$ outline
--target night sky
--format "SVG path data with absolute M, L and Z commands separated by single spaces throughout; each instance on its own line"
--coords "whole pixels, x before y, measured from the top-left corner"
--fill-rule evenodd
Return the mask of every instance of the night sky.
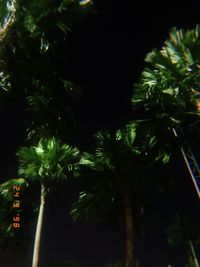
M 144 56 L 154 48 L 161 48 L 163 42 L 168 36 L 169 30 L 174 26 L 185 29 L 194 27 L 199 21 L 199 14 L 198 1 L 189 1 L 175 6 L 174 1 L 164 1 L 159 4 L 145 3 L 140 1 L 139 5 L 132 5 L 127 1 L 94 1 L 97 12 L 75 27 L 70 36 L 68 74 L 71 81 L 81 86 L 83 94 L 75 111 L 75 115 L 77 122 L 77 130 L 73 139 L 82 150 L 92 147 L 93 141 L 93 134 L 99 129 L 116 130 L 135 118 L 139 118 L 142 114 L 132 110 L 130 101 L 133 90 L 133 84 L 137 81 L 144 66 Z M 124 260 L 124 230 L 122 225 L 114 227 L 103 224 L 74 224 L 69 214 L 70 207 L 78 192 L 76 184 L 71 184 L 64 187 L 64 196 L 59 195 L 49 197 L 45 218 L 42 244 L 41 267 L 47 267 L 50 262 L 66 259 L 70 259 L 84 267 L 103 267 L 106 263 L 117 260 Z M 173 267 L 183 266 L 184 262 L 187 257 L 186 250 L 168 245 L 165 227 L 173 220 L 172 212 L 179 206 L 195 218 L 200 214 L 200 204 L 184 163 L 179 152 L 176 151 L 168 174 L 179 181 L 176 192 L 163 196 L 158 203 L 154 203 L 152 209 L 144 236 L 136 237 L 136 251 L 142 267 L 167 267 L 168 263 Z M 0 114 L 1 124 L 1 158 L 0 173 L 2 180 L 17 176 L 17 168 L 15 154 L 20 145 L 24 145 L 24 135 L 22 123 L 24 115 L 24 110 L 14 104 Z M 33 239 L 29 240 L 25 252 L 4 251 L 0 251 L 0 267 L 30 267 L 32 253 Z M 34 225 L 30 230 L 29 235 L 34 236 Z M 158 175 L 163 175 L 161 171 Z

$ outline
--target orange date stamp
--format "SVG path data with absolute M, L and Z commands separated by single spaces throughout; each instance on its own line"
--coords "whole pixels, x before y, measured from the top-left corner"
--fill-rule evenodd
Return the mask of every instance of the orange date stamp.
M 20 211 L 19 213 L 20 205 L 20 195 L 21 187 L 19 186 L 14 185 L 13 188 L 13 199 L 14 197 L 13 203 L 13 207 L 15 210 L 15 215 L 13 217 L 13 223 L 12 221 L 13 228 L 20 228 L 21 224 L 20 223 Z

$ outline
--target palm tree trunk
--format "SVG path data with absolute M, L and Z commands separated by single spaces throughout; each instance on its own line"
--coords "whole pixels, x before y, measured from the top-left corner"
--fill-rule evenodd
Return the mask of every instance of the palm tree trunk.
M 132 204 L 130 191 L 128 190 L 124 190 L 123 194 L 124 206 L 125 218 L 126 236 L 126 267 L 133 267 L 134 265 L 134 233 L 133 214 L 133 209 Z
M 41 238 L 43 222 L 44 209 L 45 205 L 45 199 L 46 195 L 45 188 L 43 184 L 41 184 L 41 200 L 39 212 L 37 224 L 35 237 L 34 246 L 33 256 L 32 267 L 38 267 L 39 265 L 39 258 L 40 250 Z
M 199 267 L 198 259 L 197 258 L 194 247 L 192 241 L 190 241 L 189 244 L 191 251 L 192 255 L 195 265 L 195 267 Z

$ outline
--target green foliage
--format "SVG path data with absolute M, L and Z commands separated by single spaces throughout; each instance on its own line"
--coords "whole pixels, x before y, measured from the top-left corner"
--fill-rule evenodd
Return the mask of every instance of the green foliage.
M 176 125 L 178 121 L 183 119 L 186 114 L 196 114 L 196 100 L 198 100 L 200 96 L 200 76 L 199 67 L 200 59 L 199 55 L 200 47 L 200 40 L 199 36 L 200 32 L 200 27 L 198 24 L 195 29 L 186 31 L 182 30 L 178 30 L 175 28 L 171 30 L 169 38 L 161 50 L 155 49 L 146 56 L 145 61 L 150 65 L 142 72 L 139 83 L 135 87 L 135 91 L 132 100 L 134 106 L 144 106 L 147 111 L 150 112 L 151 116 L 155 118 L 163 118 L 167 117 L 171 126 Z
M 168 121 L 169 120 L 161 118 L 163 119 L 155 118 L 157 119 L 151 119 L 141 120 L 134 123 L 136 124 L 137 122 L 137 142 L 145 155 L 146 160 L 147 164 L 149 167 L 154 165 L 157 166 L 169 163 L 171 154 L 171 150 L 174 143 L 173 142 L 173 137 L 171 133 L 171 129 L 169 129 Z M 168 140 L 168 142 L 165 141 Z
M 198 24 L 195 29 L 186 31 L 174 29 L 170 32 L 170 36 L 163 47 L 160 51 L 155 49 L 147 55 L 145 61 L 151 66 L 145 69 L 142 73 L 138 84 L 136 84 L 136 92 L 133 96 L 133 104 L 138 105 L 144 105 L 147 110 L 154 108 L 158 111 L 156 115 L 161 116 L 166 113 L 173 116 L 173 117 L 186 112 L 195 111 L 195 100 L 200 97 L 199 87 L 200 88 L 199 78 L 200 74 L 199 69 L 199 59 L 200 43 L 199 39 L 200 27 Z
M 12 202 L 13 200 L 13 186 L 18 186 L 24 188 L 26 188 L 28 186 L 28 182 L 23 178 L 18 178 L 16 179 L 11 179 L 1 184 L 0 185 L 0 192 L 1 196 L 7 200 L 7 201 Z
M 24 176 L 28 179 L 35 181 L 35 180 L 41 182 L 45 184 L 47 188 L 52 186 L 52 181 L 56 182 L 58 180 L 69 178 L 72 174 L 76 166 L 79 161 L 79 150 L 66 144 L 62 144 L 60 141 L 55 138 L 50 139 L 41 139 L 38 143 L 36 147 L 32 146 L 28 148 L 26 147 L 20 148 L 17 154 L 20 166 L 19 167 L 19 174 Z
M 191 144 L 195 139 L 196 135 L 198 139 L 199 129 L 199 113 L 197 109 L 197 103 L 200 98 L 200 73 L 199 69 L 200 63 L 200 59 L 199 55 L 200 49 L 200 25 L 197 25 L 195 29 L 185 31 L 180 29 L 173 28 L 170 33 L 168 40 L 166 40 L 161 50 L 155 49 L 147 55 L 145 59 L 147 66 L 141 74 L 139 81 L 134 87 L 134 93 L 132 99 L 133 108 L 143 108 L 145 112 L 146 120 L 140 121 L 141 131 L 141 136 L 146 136 L 145 141 L 150 146 L 146 146 L 148 155 L 154 160 L 150 161 L 154 164 L 157 162 L 168 163 L 175 148 L 175 138 L 172 129 L 183 128 L 185 135 L 187 138 L 187 143 Z M 184 144 L 185 140 L 181 140 L 180 145 Z
M 100 132 L 96 134 L 96 139 L 97 147 L 95 153 L 95 157 L 97 160 L 97 162 L 101 162 L 104 166 L 106 164 L 110 170 L 115 170 L 118 176 L 122 175 L 119 169 L 123 168 L 123 173 L 124 175 L 129 172 L 128 169 L 134 164 L 130 164 L 132 158 L 132 162 L 138 161 L 137 160 L 140 155 L 142 157 L 143 152 L 139 146 L 137 142 L 136 135 L 136 131 L 137 123 L 131 123 L 127 125 L 122 129 L 115 132 L 117 133 L 112 134 L 105 132 Z M 127 170 L 124 174 L 124 172 L 127 168 Z
M 133 123 L 128 125 L 115 133 L 103 132 L 99 132 L 95 135 L 96 141 L 96 148 L 93 154 L 87 153 L 83 153 L 80 162 L 79 170 L 80 174 L 79 180 L 83 186 L 83 190 L 80 192 L 78 200 L 73 204 L 71 214 L 75 221 L 81 220 L 84 221 L 107 221 L 115 223 L 122 217 L 123 211 L 122 190 L 129 183 L 129 188 L 133 197 L 133 206 L 135 206 L 135 212 L 141 213 L 141 203 L 145 204 L 145 193 L 147 195 L 144 189 L 151 183 L 148 177 L 146 169 L 148 165 L 148 158 L 143 150 L 143 148 L 139 146 L 137 139 L 136 131 L 137 125 Z
M 27 226 L 31 220 L 26 218 L 30 217 L 30 208 L 33 209 L 33 206 L 29 207 L 29 211 L 26 210 L 27 206 L 26 201 L 28 196 L 25 194 L 25 190 L 29 184 L 37 184 L 42 183 L 45 187 L 46 193 L 57 189 L 65 179 L 72 177 L 80 158 L 78 149 L 62 143 L 55 138 L 51 139 L 41 139 L 35 147 L 31 146 L 30 148 L 24 147 L 20 148 L 17 154 L 19 162 L 19 174 L 26 178 L 11 179 L 5 182 L 0 185 L 0 199 L 1 203 L 0 212 L 0 218 L 1 222 L 0 231 L 0 243 L 4 243 L 15 238 L 20 236 L 19 241 L 22 237 L 26 239 L 25 232 L 26 227 L 24 222 L 28 221 Z M 22 226 L 17 232 L 12 225 L 12 220 L 13 216 L 16 216 L 16 208 L 13 207 L 14 195 L 13 186 L 21 186 L 20 195 L 20 208 L 17 208 L 17 212 L 20 216 L 22 222 Z
M 10 29 L 7 33 L 1 45 L 0 55 L 1 59 L 0 66 L 0 99 L 4 100 L 6 96 L 11 97 L 17 100 L 15 104 L 24 105 L 26 111 L 27 137 L 34 141 L 39 141 L 40 137 L 45 137 L 49 138 L 56 135 L 66 141 L 66 135 L 70 136 L 73 127 L 72 112 L 77 98 L 80 94 L 80 90 L 78 86 L 72 84 L 69 80 L 67 70 L 68 46 L 69 35 L 71 31 L 91 10 L 91 5 L 87 6 L 81 6 L 78 0 L 74 1 L 70 0 L 54 1 L 20 0 L 16 0 L 15 7 L 15 19 Z M 2 1 L 2 5 L 5 6 L 5 1 Z

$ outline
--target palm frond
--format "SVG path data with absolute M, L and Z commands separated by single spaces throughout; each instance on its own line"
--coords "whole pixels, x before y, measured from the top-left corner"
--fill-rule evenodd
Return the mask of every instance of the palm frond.
M 37 146 L 32 146 L 28 148 L 26 147 L 20 148 L 17 154 L 18 159 L 20 164 L 19 169 L 19 174 L 24 176 L 33 181 L 44 182 L 51 183 L 49 182 L 55 179 L 63 179 L 69 176 L 73 173 L 74 169 L 76 168 L 80 158 L 80 153 L 78 149 L 67 144 L 63 144 L 57 139 L 54 137 L 50 139 L 42 139 L 38 142 Z
M 0 185 L 0 195 L 7 201 L 12 201 L 13 199 L 14 191 L 13 187 L 21 187 L 21 190 L 27 187 L 28 185 L 28 181 L 23 178 L 17 178 L 15 179 L 10 179 L 7 181 L 1 184 Z
M 175 119 L 177 119 L 190 111 L 195 111 L 195 104 L 199 97 L 199 95 L 193 93 L 199 91 L 200 86 L 199 79 L 200 81 L 199 62 L 199 54 L 195 52 L 200 51 L 199 28 L 198 24 L 195 29 L 186 31 L 173 28 L 170 33 L 169 39 L 165 41 L 165 44 L 160 51 L 155 49 L 147 55 L 145 60 L 150 66 L 143 71 L 138 82 L 135 86 L 135 91 L 133 95 L 132 102 L 134 106 L 143 106 L 147 110 L 152 110 L 156 111 L 156 114 L 168 114 Z

